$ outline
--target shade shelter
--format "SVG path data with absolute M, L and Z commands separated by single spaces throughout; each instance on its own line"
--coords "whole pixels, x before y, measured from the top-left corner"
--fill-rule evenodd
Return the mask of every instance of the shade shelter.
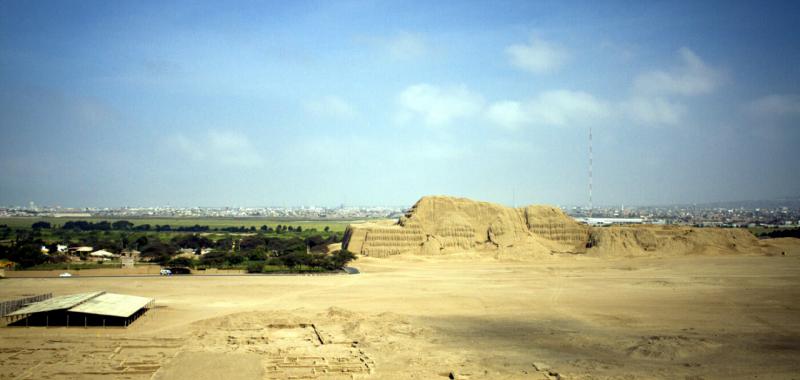
M 11 321 L 10 326 L 65 326 L 69 327 L 110 326 L 126 327 L 154 306 L 154 299 L 143 297 L 99 291 L 54 297 L 43 301 L 32 303 L 3 317 Z

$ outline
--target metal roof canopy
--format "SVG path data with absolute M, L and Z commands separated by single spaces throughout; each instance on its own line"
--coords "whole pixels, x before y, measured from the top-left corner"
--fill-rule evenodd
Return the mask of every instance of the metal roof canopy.
M 78 312 L 83 313 L 118 317 L 127 318 L 149 304 L 154 299 L 143 297 L 110 293 L 104 293 L 88 300 L 75 307 L 70 308 L 68 312 Z
M 6 316 L 24 315 L 58 310 L 69 309 L 86 301 L 106 293 L 102 291 L 90 292 L 55 297 L 42 301 L 31 304 L 9 314 Z

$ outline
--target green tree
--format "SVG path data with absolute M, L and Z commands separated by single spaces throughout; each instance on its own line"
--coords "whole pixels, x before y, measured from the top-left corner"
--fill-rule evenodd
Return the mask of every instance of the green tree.
M 233 240 L 231 236 L 227 235 L 226 236 L 218 240 L 214 243 L 214 247 L 215 249 L 223 252 L 227 252 L 231 250 L 233 245 Z
M 357 259 L 356 255 L 346 249 L 342 249 L 333 253 L 329 258 L 332 268 L 328 269 L 340 269 L 347 265 L 350 261 Z
M 25 244 L 12 248 L 9 259 L 14 262 L 22 268 L 26 268 L 47 262 L 49 257 L 41 252 L 41 244 L 37 243 L 25 243 Z
M 51 224 L 49 222 L 43 221 L 39 221 L 34 223 L 33 223 L 31 227 L 33 229 L 49 229 L 51 228 Z
M 194 262 L 192 259 L 185 257 L 177 257 L 170 260 L 166 263 L 170 266 L 179 267 L 191 268 L 194 267 Z
M 247 259 L 250 261 L 262 261 L 267 260 L 268 256 L 264 248 L 265 247 L 258 247 L 248 252 L 247 253 Z
M 165 263 L 171 259 L 176 253 L 176 247 L 170 244 L 167 244 L 160 241 L 156 241 L 148 244 L 141 252 L 141 257 L 145 258 L 149 258 L 153 261 L 160 263 Z
M 242 263 L 246 261 L 246 257 L 238 254 L 231 254 L 233 255 L 228 255 L 226 258 L 228 263 L 232 265 L 237 265 Z
M 187 248 L 200 249 L 213 246 L 213 242 L 209 239 L 207 237 L 196 234 L 182 234 L 176 236 L 171 239 L 172 243 L 182 248 Z
M 312 248 L 325 244 L 327 244 L 328 240 L 321 235 L 314 235 L 307 237 L 305 240 L 306 245 Z
M 228 255 L 225 251 L 214 251 L 204 255 L 200 259 L 200 263 L 207 266 L 216 267 L 222 266 L 227 260 L 226 259 Z
M 135 240 L 133 244 L 133 245 L 137 250 L 141 250 L 142 249 L 147 245 L 149 241 L 147 237 L 148 236 L 141 236 Z
M 263 262 L 249 262 L 246 269 L 248 273 L 259 273 L 263 272 L 264 264 Z
M 133 228 L 134 224 L 126 220 L 119 220 L 121 221 L 116 221 L 111 224 L 112 229 L 117 230 L 129 230 Z
M 259 247 L 263 247 L 267 244 L 263 236 L 256 235 L 254 236 L 247 236 L 241 239 L 239 243 L 239 248 L 244 251 L 251 250 Z

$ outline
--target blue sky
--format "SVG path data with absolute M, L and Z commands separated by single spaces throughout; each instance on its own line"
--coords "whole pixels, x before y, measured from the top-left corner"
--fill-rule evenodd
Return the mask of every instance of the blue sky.
M 590 125 L 594 135 L 594 198 L 596 204 L 656 204 L 775 198 L 800 195 L 800 12 L 798 2 L 604 2 L 333 2 L 179 2 L 3 1 L 0 12 L 0 204 L 40 204 L 70 206 L 175 206 L 352 205 L 408 205 L 425 194 L 450 194 L 503 203 L 585 204 L 587 200 L 587 136 Z

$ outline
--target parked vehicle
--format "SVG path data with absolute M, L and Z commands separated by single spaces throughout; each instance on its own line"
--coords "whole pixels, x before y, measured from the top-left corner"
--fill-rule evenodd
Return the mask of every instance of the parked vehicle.
M 68 273 L 69 272 L 65 272 L 60 274 L 59 273 L 59 277 L 72 277 L 72 274 Z
M 168 276 L 172 275 L 172 271 L 168 269 L 161 269 L 160 274 L 160 275 L 164 276 Z

